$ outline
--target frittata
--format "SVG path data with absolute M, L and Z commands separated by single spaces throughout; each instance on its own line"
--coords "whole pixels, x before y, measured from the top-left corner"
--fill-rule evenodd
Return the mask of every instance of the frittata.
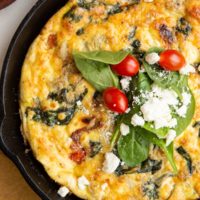
M 29 144 L 35 157 L 44 167 L 49 176 L 57 183 L 83 199 L 98 200 L 119 200 L 123 199 L 130 200 L 151 200 L 155 199 L 166 200 L 194 200 L 200 198 L 200 77 L 199 73 L 200 67 L 200 0 L 71 0 L 66 1 L 66 5 L 49 20 L 31 46 L 28 52 L 23 65 L 20 84 L 20 112 L 22 123 L 21 127 L 24 138 Z M 84 75 L 79 69 L 75 55 L 79 52 L 89 52 L 100 51 L 113 52 L 126 51 L 131 52 L 140 60 L 150 49 L 155 47 L 161 49 L 173 49 L 181 52 L 185 59 L 195 70 L 188 75 L 189 85 L 195 100 L 195 112 L 189 125 L 174 140 L 173 155 L 177 169 L 175 172 L 162 148 L 154 144 L 150 144 L 148 158 L 138 165 L 127 166 L 127 163 L 122 160 L 119 148 L 111 145 L 111 139 L 116 126 L 116 120 L 120 114 L 110 111 L 104 103 L 101 90 L 96 88 L 87 78 L 89 71 Z M 140 73 L 146 73 L 146 67 L 141 63 Z M 101 76 L 100 72 L 93 75 L 94 81 Z M 136 118 L 133 123 L 140 124 Z M 111 168 L 115 166 L 114 173 Z

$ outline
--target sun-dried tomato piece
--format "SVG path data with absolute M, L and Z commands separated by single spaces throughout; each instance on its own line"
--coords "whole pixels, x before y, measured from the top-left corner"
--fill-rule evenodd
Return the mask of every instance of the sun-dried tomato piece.
M 47 40 L 48 44 L 48 45 L 50 49 L 55 47 L 57 44 L 57 35 L 55 34 L 50 34 L 48 37 L 48 42 Z
M 78 151 L 71 153 L 70 158 L 72 160 L 78 164 L 80 164 L 84 161 L 86 156 L 86 152 L 84 148 L 80 149 Z

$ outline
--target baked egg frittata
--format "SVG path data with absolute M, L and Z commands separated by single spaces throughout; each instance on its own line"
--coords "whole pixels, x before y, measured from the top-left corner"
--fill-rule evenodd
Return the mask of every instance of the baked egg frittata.
M 83 199 L 100 200 L 152 200 L 156 199 L 165 200 L 194 200 L 200 198 L 200 69 L 200 0 L 71 0 L 66 1 L 66 5 L 51 18 L 30 47 L 23 65 L 20 86 L 20 112 L 22 123 L 22 132 L 25 139 L 29 144 L 35 157 L 44 167 L 49 176 L 62 187 L 59 191 L 60 196 L 64 196 L 68 193 L 68 189 L 73 193 Z M 122 93 L 128 102 L 128 108 L 125 102 L 123 114 L 116 110 L 117 104 L 112 104 L 111 110 L 102 92 L 111 87 Z M 161 62 L 162 54 L 167 50 L 175 50 L 183 56 L 181 70 L 168 70 L 165 62 Z M 117 65 L 127 58 L 128 54 L 134 56 L 134 63 L 139 67 L 137 73 L 131 76 L 125 76 L 115 71 Z M 115 92 L 113 98 L 117 98 L 119 93 Z

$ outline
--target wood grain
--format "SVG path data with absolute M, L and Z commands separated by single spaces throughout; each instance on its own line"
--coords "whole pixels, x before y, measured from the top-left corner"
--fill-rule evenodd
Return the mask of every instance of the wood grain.
M 20 173 L 14 164 L 0 151 L 0 191 L 1 189 L 0 196 L 0 200 L 6 200 L 4 199 L 13 200 L 40 200 L 40 198 L 36 195 L 25 181 Z

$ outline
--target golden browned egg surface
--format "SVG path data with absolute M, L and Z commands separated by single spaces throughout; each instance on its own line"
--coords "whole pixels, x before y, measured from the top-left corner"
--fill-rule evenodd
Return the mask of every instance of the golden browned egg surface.
M 151 2 L 143 0 L 117 0 L 77 1 L 67 1 L 65 6 L 51 18 L 30 47 L 23 65 L 20 86 L 20 111 L 22 122 L 22 131 L 24 138 L 28 141 L 36 159 L 43 165 L 49 176 L 59 184 L 67 187 L 72 192 L 81 198 L 95 200 L 105 199 L 110 200 L 144 200 L 152 199 L 187 200 L 198 199 L 200 195 L 200 139 L 198 135 L 198 129 L 192 126 L 196 121 L 200 121 L 200 78 L 197 72 L 189 76 L 189 84 L 196 100 L 196 108 L 194 117 L 190 126 L 174 141 L 175 149 L 182 145 L 192 158 L 193 174 L 189 174 L 186 161 L 174 150 L 174 155 L 178 170 L 178 174 L 174 175 L 171 167 L 163 152 L 157 148 L 152 148 L 150 152 L 151 158 L 163 162 L 160 170 L 153 174 L 149 172 L 143 173 L 126 174 L 119 176 L 115 174 L 109 174 L 102 171 L 105 153 L 110 151 L 110 140 L 109 133 L 113 131 L 114 121 L 114 116 L 103 104 L 101 96 L 95 90 L 81 75 L 75 66 L 72 55 L 72 50 L 85 51 L 103 50 L 114 51 L 134 48 L 134 41 L 139 40 L 141 44 L 141 50 L 146 51 L 152 47 L 160 47 L 180 50 L 189 64 L 200 63 L 200 0 L 155 0 Z M 101 151 L 95 157 L 91 151 L 91 141 L 102 145 Z M 85 176 L 89 182 L 84 189 L 79 189 L 78 180 L 81 176 Z M 191 30 L 187 35 L 181 28 L 179 22 L 184 19 Z M 149 196 L 149 191 L 157 191 Z

